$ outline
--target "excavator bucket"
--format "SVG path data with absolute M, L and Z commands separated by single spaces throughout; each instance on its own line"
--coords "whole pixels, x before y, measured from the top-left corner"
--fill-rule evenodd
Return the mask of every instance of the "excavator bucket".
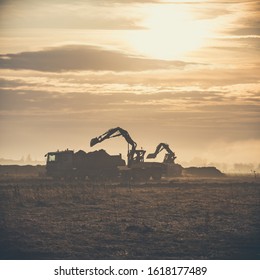
M 147 155 L 147 158 L 155 158 L 156 156 L 156 154 L 152 153 L 151 153 Z
M 99 141 L 97 137 L 93 138 L 92 138 L 90 142 L 90 145 L 91 147 L 97 144 L 98 142 L 99 144 Z

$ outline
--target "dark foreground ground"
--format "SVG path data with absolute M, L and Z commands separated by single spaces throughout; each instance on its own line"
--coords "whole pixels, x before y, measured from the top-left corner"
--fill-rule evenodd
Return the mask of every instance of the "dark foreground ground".
M 229 177 L 221 179 L 175 179 L 168 182 L 131 185 L 96 184 L 85 182 L 60 182 L 37 178 L 0 178 L 0 259 L 7 259 L 260 259 L 260 183 L 257 178 L 249 178 Z

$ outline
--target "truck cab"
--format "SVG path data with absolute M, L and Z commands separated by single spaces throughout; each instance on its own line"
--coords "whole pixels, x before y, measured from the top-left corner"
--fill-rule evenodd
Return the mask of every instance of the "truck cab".
M 62 151 L 50 152 L 45 155 L 47 157 L 46 168 L 46 175 L 55 178 L 60 178 L 70 176 L 70 175 L 73 170 L 73 159 L 74 151 L 70 150 L 64 150 L 66 151 Z

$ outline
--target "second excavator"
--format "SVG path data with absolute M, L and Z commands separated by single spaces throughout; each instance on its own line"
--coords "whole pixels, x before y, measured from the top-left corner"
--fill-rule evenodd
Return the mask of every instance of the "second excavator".
M 147 155 L 147 159 L 156 158 L 159 153 L 165 149 L 167 152 L 164 157 L 163 163 L 165 166 L 165 172 L 164 176 L 169 177 L 181 176 L 182 174 L 183 167 L 180 165 L 175 163 L 175 159 L 177 158 L 175 154 L 170 148 L 168 144 L 164 143 L 160 143 L 156 148 L 154 153 L 151 153 Z
M 156 158 L 157 155 L 164 149 L 168 152 L 165 155 L 163 162 L 166 163 L 174 163 L 174 162 L 177 157 L 176 157 L 174 152 L 170 149 L 168 144 L 164 143 L 160 143 L 156 148 L 155 152 L 153 153 L 148 154 L 147 158 Z

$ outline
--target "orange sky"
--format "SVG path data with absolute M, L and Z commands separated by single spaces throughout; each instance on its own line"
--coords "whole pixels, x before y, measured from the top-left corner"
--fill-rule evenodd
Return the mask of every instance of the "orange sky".
M 153 151 L 158 143 L 165 142 L 176 152 L 178 162 L 191 161 L 195 158 L 206 159 L 207 163 L 216 162 L 231 164 L 238 162 L 259 164 L 260 152 L 260 105 L 259 88 L 260 8 L 259 1 L 219 1 L 113 0 L 109 1 L 27 0 L 0 1 L 0 134 L 0 158 L 19 158 L 30 153 L 32 158 L 42 160 L 48 151 L 67 148 L 87 151 L 104 148 L 109 152 L 126 154 L 126 142 L 121 138 L 109 140 L 90 149 L 89 143 L 90 139 L 103 133 L 108 129 L 119 126 L 127 130 L 135 141 L 149 153 Z

